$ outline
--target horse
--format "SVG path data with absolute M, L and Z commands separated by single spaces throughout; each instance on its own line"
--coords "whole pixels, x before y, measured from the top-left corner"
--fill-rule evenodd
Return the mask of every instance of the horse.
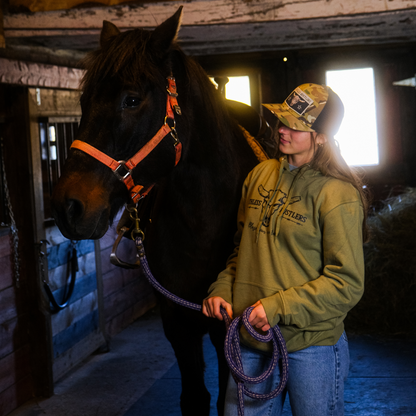
M 167 290 L 189 301 L 200 304 L 207 295 L 208 288 L 225 266 L 227 257 L 233 250 L 233 238 L 236 228 L 236 216 L 244 179 L 258 161 L 235 117 L 234 110 L 229 108 L 200 65 L 184 53 L 176 40 L 182 12 L 181 6 L 176 13 L 153 30 L 134 29 L 122 32 L 112 23 L 104 21 L 100 37 L 100 48 L 88 54 L 84 61 L 85 73 L 82 82 L 83 93 L 80 101 L 82 112 L 77 138 L 70 151 L 52 198 L 53 214 L 57 225 L 65 237 L 73 240 L 101 238 L 121 208 L 128 203 L 151 199 L 151 220 L 146 227 L 145 249 L 152 273 Z M 159 302 L 164 331 L 174 350 L 181 373 L 182 390 L 180 400 L 182 415 L 209 415 L 211 397 L 204 383 L 204 365 L 201 337 L 208 332 L 218 356 L 219 380 L 218 414 L 222 416 L 228 372 L 223 350 L 225 332 L 224 324 L 161 298 Z M 141 163 L 127 163 L 136 154 Z M 115 163 L 111 168 L 98 159 L 97 154 L 110 164 Z M 143 151 L 153 142 L 152 150 Z

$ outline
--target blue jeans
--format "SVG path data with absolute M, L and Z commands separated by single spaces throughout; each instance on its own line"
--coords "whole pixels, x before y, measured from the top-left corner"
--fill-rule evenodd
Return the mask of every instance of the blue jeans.
M 289 378 L 285 389 L 281 395 L 274 399 L 265 401 L 254 399 L 244 396 L 244 416 L 281 416 L 286 395 L 288 393 L 293 416 L 344 416 L 344 382 L 348 376 L 349 366 L 349 355 L 348 342 L 345 332 L 334 346 L 314 346 L 298 351 L 289 354 Z M 251 376 L 257 376 L 261 374 L 269 367 L 270 355 L 241 345 L 244 373 Z M 225 410 L 225 416 L 237 416 L 237 385 L 230 374 L 227 388 Z M 276 367 L 275 371 L 265 382 L 255 385 L 247 385 L 248 389 L 261 393 L 267 393 L 275 389 L 279 383 L 280 377 L 280 370 Z

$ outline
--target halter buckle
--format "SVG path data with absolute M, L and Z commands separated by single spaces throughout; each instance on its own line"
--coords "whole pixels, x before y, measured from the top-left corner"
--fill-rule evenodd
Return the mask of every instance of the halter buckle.
M 119 165 L 113 172 L 119 180 L 123 182 L 130 176 L 132 171 L 126 166 L 126 162 L 122 160 L 121 160 L 117 162 L 119 163 Z M 124 171 L 122 170 L 121 169 L 124 169 Z M 122 171 L 120 172 L 119 172 L 120 170 Z

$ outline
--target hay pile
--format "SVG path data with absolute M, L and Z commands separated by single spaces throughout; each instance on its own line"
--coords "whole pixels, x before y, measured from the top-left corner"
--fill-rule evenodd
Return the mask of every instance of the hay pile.
M 365 294 L 357 306 L 351 310 L 346 320 L 346 330 L 352 332 L 416 339 L 416 188 L 408 188 L 406 192 L 396 197 L 386 200 L 382 209 L 367 219 L 372 239 L 364 245 L 366 272 Z

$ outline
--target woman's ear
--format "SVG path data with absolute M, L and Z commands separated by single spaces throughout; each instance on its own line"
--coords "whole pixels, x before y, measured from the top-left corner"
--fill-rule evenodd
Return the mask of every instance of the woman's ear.
M 315 138 L 315 141 L 317 145 L 325 145 L 323 144 L 327 143 L 327 138 L 325 134 L 319 133 L 318 133 Z

